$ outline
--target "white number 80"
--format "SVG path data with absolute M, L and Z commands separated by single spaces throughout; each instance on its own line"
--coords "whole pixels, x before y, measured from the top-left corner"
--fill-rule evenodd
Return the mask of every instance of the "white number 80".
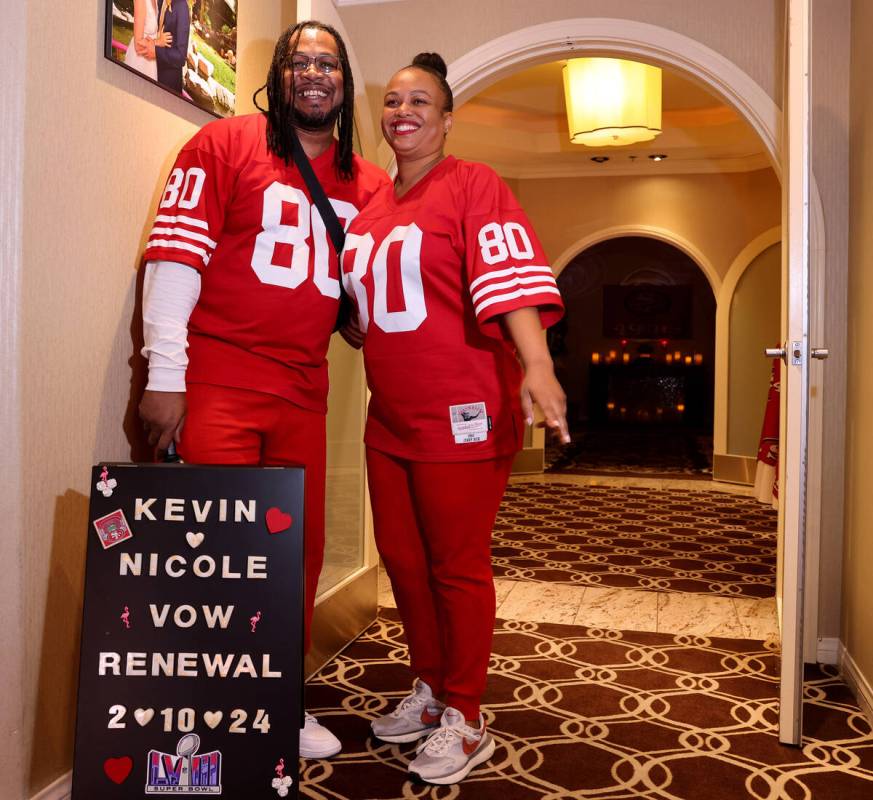
M 478 242 L 480 246 L 482 257 L 486 264 L 491 265 L 504 261 L 510 255 L 515 259 L 528 259 L 533 257 L 534 253 L 532 244 L 525 228 L 517 222 L 508 222 L 501 226 L 496 222 L 491 222 L 481 228 L 478 235 Z

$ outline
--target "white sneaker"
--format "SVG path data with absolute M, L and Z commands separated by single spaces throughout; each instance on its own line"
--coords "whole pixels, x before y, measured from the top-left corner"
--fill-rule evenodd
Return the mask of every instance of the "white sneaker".
M 314 716 L 306 712 L 304 727 L 300 729 L 299 746 L 299 755 L 304 758 L 319 759 L 328 758 L 340 752 L 341 748 L 341 743 L 337 737 L 326 728 L 321 725 Z
M 484 719 L 480 713 L 478 730 L 473 728 L 467 724 L 463 715 L 456 708 L 446 707 L 442 718 L 440 727 L 433 731 L 424 742 L 419 745 L 416 758 L 411 762 L 408 768 L 410 774 L 425 782 L 442 785 L 454 784 L 462 780 L 477 765 L 491 758 L 495 750 L 495 742 L 485 728 Z
M 371 727 L 375 736 L 384 742 L 397 743 L 412 742 L 428 734 L 438 727 L 446 705 L 432 696 L 432 691 L 428 684 L 416 678 L 413 692 L 401 700 L 393 711 L 371 722 Z

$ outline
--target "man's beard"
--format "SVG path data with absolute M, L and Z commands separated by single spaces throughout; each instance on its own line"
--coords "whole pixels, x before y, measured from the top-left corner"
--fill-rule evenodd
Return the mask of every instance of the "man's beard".
M 309 131 L 321 131 L 327 128 L 332 130 L 338 118 L 341 108 L 339 104 L 326 112 L 310 113 L 301 111 L 297 107 L 292 108 L 292 116 L 294 127 Z

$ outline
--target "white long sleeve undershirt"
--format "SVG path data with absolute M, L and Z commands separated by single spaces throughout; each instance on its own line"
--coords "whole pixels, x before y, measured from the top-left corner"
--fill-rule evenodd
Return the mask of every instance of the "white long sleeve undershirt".
M 152 391 L 185 392 L 185 375 L 188 363 L 187 350 L 188 321 L 199 297 L 201 286 L 201 278 L 198 271 L 186 265 L 168 261 L 149 261 L 146 265 L 143 292 L 143 324 L 144 344 L 141 353 L 149 361 L 149 379 L 146 389 Z

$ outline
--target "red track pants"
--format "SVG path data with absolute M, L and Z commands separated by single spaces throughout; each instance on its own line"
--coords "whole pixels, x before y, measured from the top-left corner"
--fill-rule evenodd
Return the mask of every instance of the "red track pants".
M 489 461 L 441 463 L 408 461 L 367 448 L 368 475 L 376 541 L 390 579 L 408 642 L 412 671 L 432 688 L 434 694 L 472 720 L 478 718 L 480 701 L 485 688 L 495 617 L 495 599 L 490 548 L 492 529 L 512 464 L 511 456 Z
M 324 415 L 303 409 L 278 396 L 230 387 L 194 383 L 187 386 L 187 411 L 178 452 L 185 462 L 196 464 L 271 466 L 302 466 L 306 467 L 304 492 L 305 512 L 304 534 L 305 570 L 304 649 L 309 651 L 310 629 L 317 585 L 323 562 L 325 515 L 326 424 Z

